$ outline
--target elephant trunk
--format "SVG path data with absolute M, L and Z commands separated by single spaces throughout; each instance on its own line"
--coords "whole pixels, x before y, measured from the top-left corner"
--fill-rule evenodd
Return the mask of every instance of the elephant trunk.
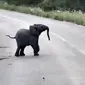
M 48 40 L 50 40 L 49 32 L 49 28 L 47 28 L 47 32 Z

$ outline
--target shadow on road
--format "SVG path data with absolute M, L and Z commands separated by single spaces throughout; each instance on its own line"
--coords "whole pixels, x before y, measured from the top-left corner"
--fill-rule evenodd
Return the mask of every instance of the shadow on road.
M 52 56 L 47 54 L 46 54 L 42 54 L 38 56 L 29 55 L 16 57 L 17 56 L 13 56 L 11 57 L 15 57 L 19 59 L 40 59 L 44 58 L 47 59 L 47 58 Z
M 8 59 L 10 58 L 0 58 L 0 60 Z

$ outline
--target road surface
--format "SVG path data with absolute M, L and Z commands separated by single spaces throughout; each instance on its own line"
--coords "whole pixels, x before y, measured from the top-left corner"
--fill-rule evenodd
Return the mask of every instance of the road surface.
M 63 22 L 45 18 L 43 18 L 31 15 L 21 13 L 13 12 L 2 10 L 0 10 L 0 85 L 85 85 L 85 27 L 83 26 L 78 25 L 74 24 L 68 22 L 68 23 L 63 21 Z M 26 47 L 25 52 L 26 56 L 24 57 L 20 57 L 18 58 L 14 56 L 14 55 L 16 48 L 16 41 L 8 38 L 4 35 L 11 34 L 9 35 L 14 36 L 18 29 L 22 28 L 26 28 L 29 29 L 29 25 L 33 24 L 35 23 L 44 24 L 49 26 L 50 30 L 50 33 L 51 41 L 48 41 L 47 35 L 46 32 L 43 32 L 40 36 L 39 42 L 40 46 L 40 53 L 39 51 L 40 56 L 36 57 L 33 56 L 33 51 L 31 47 Z

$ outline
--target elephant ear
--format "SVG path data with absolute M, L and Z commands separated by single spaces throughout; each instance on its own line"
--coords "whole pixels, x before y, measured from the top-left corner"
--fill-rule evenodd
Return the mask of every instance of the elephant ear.
M 39 36 L 39 33 L 36 26 L 31 26 L 29 27 L 30 29 L 30 33 L 34 36 Z

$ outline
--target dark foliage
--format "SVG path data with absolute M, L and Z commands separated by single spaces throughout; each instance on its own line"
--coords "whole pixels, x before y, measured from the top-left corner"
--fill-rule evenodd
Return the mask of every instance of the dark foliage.
M 46 11 L 58 9 L 67 10 L 80 10 L 85 11 L 85 0 L 6 0 L 9 4 L 22 5 L 36 6 L 38 6 L 42 8 L 42 9 Z

